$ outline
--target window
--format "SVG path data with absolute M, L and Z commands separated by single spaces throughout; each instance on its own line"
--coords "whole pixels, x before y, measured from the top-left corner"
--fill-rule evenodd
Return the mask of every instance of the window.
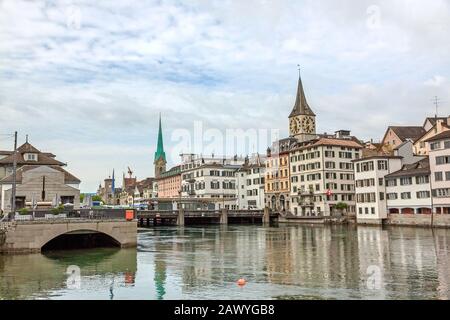
M 386 183 L 388 187 L 397 186 L 397 179 L 388 179 L 387 178 Z
M 37 155 L 35 154 L 27 154 L 26 156 L 26 160 L 29 161 L 37 161 Z
M 428 191 L 420 191 L 416 193 L 417 199 L 431 198 L 430 197 L 430 192 Z
M 412 177 L 402 177 L 404 178 L 400 178 L 400 185 L 411 185 L 412 183 Z
M 380 201 L 383 201 L 384 199 L 384 194 L 385 193 L 381 192 L 379 194 Z
M 398 197 L 397 193 L 389 193 L 387 194 L 386 195 L 388 200 L 394 200 L 398 199 Z
M 437 165 L 448 164 L 450 163 L 450 156 L 439 156 L 437 157 L 436 158 L 436 163 Z
M 325 168 L 330 169 L 334 169 L 335 167 L 335 162 L 330 161 L 326 161 L 328 162 L 325 162 Z
M 435 172 L 435 181 L 443 181 L 443 173 L 441 172 Z
M 420 176 L 416 177 L 416 184 L 424 184 L 429 183 L 429 176 Z
M 371 214 L 375 215 L 373 214 L 375 214 L 375 209 L 373 206 L 371 209 Z
M 378 160 L 378 170 L 388 170 L 388 162 L 385 160 Z
M 383 186 L 383 183 L 384 179 L 383 178 L 379 178 L 379 186 Z
M 436 142 L 434 142 L 430 143 L 430 148 L 431 150 L 435 150 L 440 148 L 440 141 Z
M 368 161 L 370 162 L 365 162 L 361 163 L 361 172 L 373 171 L 374 169 L 374 165 L 373 161 Z
M 450 139 L 449 141 L 445 141 L 444 143 L 444 147 L 445 149 L 449 149 L 450 147 Z
M 411 199 L 411 193 L 409 192 L 405 192 L 401 193 L 401 199 Z
M 450 179 L 450 172 L 448 171 L 446 172 L 445 173 L 445 180 L 449 181 Z
M 433 196 L 436 197 L 448 197 L 450 194 L 450 189 L 446 188 L 441 188 L 443 189 L 434 189 L 433 192 Z

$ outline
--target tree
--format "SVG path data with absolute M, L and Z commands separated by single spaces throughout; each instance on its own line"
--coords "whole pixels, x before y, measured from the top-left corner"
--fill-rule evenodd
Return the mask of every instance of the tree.
M 103 202 L 103 198 L 102 200 L 101 196 L 97 195 L 95 195 L 92 197 L 92 201 L 98 201 Z
M 80 194 L 80 201 L 82 204 L 83 200 L 84 202 L 85 194 Z
M 335 208 L 340 211 L 341 214 L 348 209 L 348 204 L 347 204 L 343 202 L 340 202 L 336 204 Z

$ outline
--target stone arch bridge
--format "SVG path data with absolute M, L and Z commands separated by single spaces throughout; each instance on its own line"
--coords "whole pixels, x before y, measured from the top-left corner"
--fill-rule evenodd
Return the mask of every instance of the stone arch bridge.
M 137 221 L 117 220 L 83 220 L 55 219 L 55 221 L 19 221 L 3 223 L 0 229 L 0 253 L 22 253 L 41 252 L 42 248 L 53 241 L 63 237 L 81 235 L 87 235 L 91 237 L 101 237 L 103 243 L 108 242 L 118 247 L 137 247 Z

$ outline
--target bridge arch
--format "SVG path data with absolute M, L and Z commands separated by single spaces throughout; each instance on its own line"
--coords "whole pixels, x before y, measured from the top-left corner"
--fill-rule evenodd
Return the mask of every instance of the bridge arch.
M 121 247 L 121 242 L 112 235 L 92 229 L 79 229 L 63 232 L 58 232 L 50 235 L 41 240 L 39 246 L 41 251 L 73 249 L 79 249 L 99 247 Z

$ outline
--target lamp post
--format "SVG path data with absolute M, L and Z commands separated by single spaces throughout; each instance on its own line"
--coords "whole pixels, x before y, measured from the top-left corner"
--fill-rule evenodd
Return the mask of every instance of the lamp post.
M 11 208 L 10 219 L 14 219 L 15 214 L 16 210 L 16 187 L 17 181 L 16 183 L 17 169 L 17 130 L 14 134 L 14 143 L 13 164 L 13 172 L 12 176 L 13 180 L 12 184 L 11 201 Z

